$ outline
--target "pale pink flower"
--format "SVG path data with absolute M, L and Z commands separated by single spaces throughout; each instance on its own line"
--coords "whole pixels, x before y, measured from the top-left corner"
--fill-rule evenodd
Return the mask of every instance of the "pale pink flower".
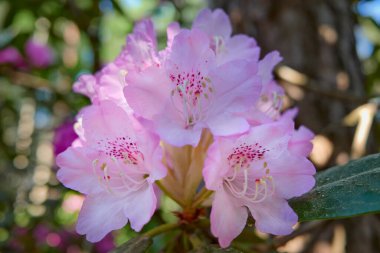
M 156 35 L 152 21 L 148 18 L 137 23 L 136 24 L 133 30 L 133 33 L 127 36 L 126 45 L 116 59 L 115 64 L 124 68 L 129 71 L 132 70 L 136 70 L 138 71 L 150 66 L 158 63 L 158 59 L 157 44 Z
M 221 247 L 227 247 L 235 237 L 239 235 L 244 228 L 249 214 L 253 216 L 256 228 L 262 232 L 278 235 L 284 235 L 292 232 L 292 227 L 297 223 L 297 216 L 289 206 L 286 200 L 304 194 L 314 186 L 315 182 L 313 176 L 315 169 L 311 162 L 305 158 L 306 152 L 300 151 L 301 147 L 309 147 L 311 136 L 303 130 L 294 133 L 293 121 L 282 120 L 278 122 L 252 127 L 249 132 L 242 135 L 217 138 L 208 151 L 203 173 L 207 188 L 215 192 L 211 214 L 211 232 L 218 238 Z
M 176 146 L 191 145 L 195 146 L 199 141 L 202 129 L 209 128 L 214 135 L 221 136 L 245 132 L 249 127 L 247 120 L 238 114 L 254 105 L 261 91 L 260 78 L 256 75 L 258 68 L 258 62 L 247 59 L 240 59 L 217 66 L 216 62 L 215 53 L 209 46 L 209 38 L 205 33 L 197 29 L 180 31 L 173 39 L 172 46 L 166 57 L 160 65 L 150 67 L 141 72 L 130 73 L 126 77 L 127 84 L 124 91 L 128 103 L 136 114 L 153 122 L 154 129 L 164 141 Z
M 202 9 L 194 20 L 192 27 L 194 29 L 199 29 L 203 31 L 208 35 L 210 42 L 210 46 L 216 54 L 216 58 L 217 64 L 221 64 L 232 61 L 242 59 L 248 59 L 258 61 L 260 53 L 260 49 L 254 39 L 248 36 L 240 34 L 231 37 L 232 29 L 231 24 L 227 15 L 223 10 L 219 9 L 212 11 L 209 9 Z
M 161 164 L 162 154 L 158 137 L 144 130 L 136 120 L 123 109 L 111 101 L 104 101 L 98 105 L 93 105 L 83 110 L 81 116 L 82 126 L 81 145 L 69 148 L 57 157 L 57 164 L 60 168 L 56 177 L 67 187 L 83 193 L 86 197 L 79 215 L 77 227 L 77 233 L 86 234 L 86 238 L 92 242 L 98 241 L 111 231 L 121 228 L 129 221 L 134 230 L 139 231 L 149 221 L 155 210 L 157 201 L 153 187 L 154 181 L 164 177 L 166 173 L 165 167 Z
M 262 83 L 263 87 L 259 98 L 255 106 L 251 107 L 249 111 L 244 114 L 251 125 L 254 126 L 275 121 L 280 119 L 283 103 L 283 98 L 285 94 L 284 89 L 274 81 L 273 74 L 273 69 L 282 59 L 277 51 L 273 51 L 265 56 L 262 60 L 259 61 L 258 75 L 260 76 Z
M 93 104 L 97 104 L 105 100 L 111 100 L 120 105 L 128 108 L 128 105 L 123 94 L 123 89 L 125 86 L 125 82 L 124 80 L 126 72 L 120 67 L 113 63 L 109 63 L 94 75 L 88 74 L 81 75 L 77 81 L 73 84 L 73 90 L 77 93 L 82 94 L 90 98 Z
M 158 64 L 158 58 L 156 37 L 152 21 L 147 19 L 137 23 L 132 34 L 128 35 L 126 40 L 127 44 L 122 50 L 118 57 L 112 62 L 106 65 L 94 75 L 90 74 L 85 74 L 81 76 L 75 84 L 74 82 L 73 90 L 90 98 L 92 103 L 96 104 L 104 100 L 112 100 L 123 106 L 128 107 L 127 103 L 123 94 L 123 89 L 126 85 L 125 80 L 125 75 L 132 71 L 140 71 L 154 64 Z

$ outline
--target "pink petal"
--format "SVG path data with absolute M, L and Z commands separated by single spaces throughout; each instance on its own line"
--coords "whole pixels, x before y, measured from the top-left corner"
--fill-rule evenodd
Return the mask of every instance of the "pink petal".
M 261 60 L 259 64 L 259 69 L 258 73 L 261 77 L 262 75 L 262 82 L 264 85 L 268 83 L 273 79 L 273 70 L 274 68 L 282 59 L 278 51 L 273 51 L 265 56 L 264 59 Z
M 294 155 L 288 152 L 286 152 L 276 159 L 268 162 L 271 176 L 272 175 L 275 188 L 275 194 L 283 198 L 288 199 L 299 196 L 311 190 L 315 184 L 315 180 L 313 176 L 315 173 L 315 168 L 311 162 L 304 157 Z
M 220 246 L 224 248 L 229 246 L 232 240 L 238 236 L 243 230 L 245 226 L 248 215 L 246 207 L 240 206 L 236 203 L 233 198 L 228 195 L 223 189 L 215 192 L 215 195 L 210 216 L 211 224 L 211 231 L 213 235 L 219 239 Z
M 199 30 L 183 30 L 175 36 L 173 42 L 172 46 L 171 53 L 168 58 L 167 68 L 170 73 L 175 69 L 179 68 L 180 72 L 181 71 L 189 72 L 195 69 L 203 71 L 207 70 L 215 64 L 215 57 L 214 52 L 210 49 L 209 44 L 209 40 L 205 33 Z M 206 72 L 201 74 L 207 74 Z
M 151 218 L 155 211 L 157 199 L 152 186 L 147 186 L 139 190 L 131 193 L 125 198 L 125 203 L 123 211 L 125 216 L 130 220 L 131 226 L 135 231 L 139 232 L 142 228 Z
M 298 218 L 295 212 L 291 209 L 286 200 L 280 198 L 274 197 L 269 198 L 263 202 L 259 203 L 251 203 L 247 204 L 247 205 L 255 220 L 255 225 L 258 230 L 262 232 L 277 235 L 285 235 L 289 234 L 293 231 L 292 227 L 297 223 Z
M 169 97 L 170 95 L 170 80 L 166 72 L 159 68 L 155 67 L 151 67 L 138 74 L 134 73 L 127 74 L 126 80 L 128 84 L 124 89 L 124 94 L 128 102 L 131 107 L 137 114 L 142 116 L 147 119 L 152 119 L 156 115 L 162 112 L 165 106 L 167 101 L 170 101 Z
M 237 60 L 235 61 L 226 63 L 216 68 L 210 74 L 210 78 L 212 82 L 215 86 L 217 90 L 218 95 L 224 95 L 231 92 L 238 87 L 244 85 L 246 81 L 251 80 L 252 82 L 252 86 L 256 86 L 258 93 L 254 98 L 254 94 L 250 94 L 252 101 L 253 105 L 260 94 L 261 90 L 260 82 L 254 78 L 252 78 L 257 72 L 257 63 L 253 61 L 241 60 Z
M 226 166 L 222 166 L 222 161 L 221 152 L 220 152 L 218 139 L 216 139 L 212 145 L 208 148 L 207 152 L 207 156 L 205 160 L 205 164 L 203 170 L 203 177 L 205 181 L 206 187 L 208 189 L 213 190 L 217 190 L 221 185 L 226 172 L 226 169 L 222 169 L 227 167 Z
M 246 119 L 242 117 L 233 116 L 233 115 L 226 113 L 222 114 L 220 114 L 208 120 L 207 123 L 213 135 L 220 136 L 226 136 L 234 134 L 237 134 L 245 132 L 249 129 L 249 125 Z
M 91 242 L 96 242 L 101 240 L 104 236 L 110 232 L 121 228 L 126 225 L 128 221 L 127 217 L 123 214 L 123 208 L 126 204 L 125 199 L 122 197 L 108 193 L 109 192 L 105 192 L 94 196 L 91 195 L 86 197 L 79 215 L 77 224 L 76 229 L 79 234 L 86 235 L 87 240 Z
M 220 65 L 232 61 L 244 59 L 248 59 L 252 61 L 258 62 L 260 54 L 260 49 L 257 45 L 256 41 L 252 38 L 248 36 L 239 34 L 234 36 L 225 42 L 224 47 L 218 55 L 217 53 L 218 63 Z
M 73 91 L 76 93 L 78 93 L 86 96 L 90 98 L 92 102 L 96 101 L 97 99 L 97 93 L 96 89 L 97 81 L 95 77 L 93 75 L 89 74 L 84 74 L 79 77 L 79 78 L 73 85 Z
M 56 161 L 57 164 L 60 168 L 57 173 L 57 179 L 67 187 L 75 190 L 85 194 L 95 194 L 103 191 L 103 189 L 98 181 L 97 176 L 92 172 L 93 162 L 96 158 L 96 153 L 88 149 L 79 147 L 77 148 L 69 147 L 67 150 L 57 156 Z
M 298 108 L 296 107 L 289 109 L 284 112 L 280 117 L 280 120 L 294 120 L 296 117 L 298 113 Z
M 166 114 L 160 115 L 157 120 L 156 128 L 156 132 L 160 135 L 161 139 L 167 142 L 172 145 L 180 147 L 180 146 L 189 145 L 196 146 L 199 141 L 201 136 L 202 130 L 201 126 L 194 126 L 187 129 L 184 127 L 182 121 L 175 119 L 174 115 L 178 114 L 172 110 L 168 109 Z
M 228 17 L 224 11 L 220 9 L 217 9 L 212 12 L 210 9 L 203 9 L 198 15 L 195 19 L 193 23 L 192 28 L 199 29 L 207 33 L 210 37 L 216 36 L 220 36 L 224 38 L 228 38 L 232 32 L 232 28 Z
M 284 198 L 287 199 L 300 196 L 311 190 L 314 186 L 315 184 L 315 180 L 313 176 L 311 175 L 287 175 L 273 174 L 273 178 L 276 189 L 276 193 L 275 194 Z
M 312 150 L 313 146 L 312 142 L 310 141 L 314 138 L 314 134 L 307 128 L 303 126 L 302 126 L 296 131 L 295 131 L 289 142 L 289 150 L 294 154 L 302 156 L 308 156 Z
M 168 47 L 171 47 L 174 39 L 175 37 L 181 30 L 180 26 L 178 22 L 173 22 L 169 24 L 167 28 L 167 43 Z
M 269 168 L 272 174 L 285 175 L 291 176 L 292 175 L 314 175 L 316 171 L 314 165 L 305 157 L 295 155 L 287 151 L 285 151 L 279 156 L 274 159 L 268 158 L 271 160 L 267 163 L 269 164 L 270 161 L 271 168 Z M 283 162 L 286 161 L 286 163 Z
M 93 105 L 86 108 L 83 112 L 83 122 L 84 136 L 87 142 L 94 147 L 99 146 L 98 141 L 103 139 L 103 141 L 107 138 L 118 137 L 122 137 L 127 136 L 133 138 L 134 134 L 133 124 L 125 110 L 111 101 L 107 100 L 108 101 L 104 101 L 98 105 Z
M 127 36 L 127 40 L 126 47 L 122 51 L 118 57 L 114 62 L 119 66 L 126 68 L 128 70 L 141 70 L 156 63 L 157 63 L 157 47 L 156 36 L 153 24 L 151 20 L 146 19 L 141 21 L 136 24 L 132 34 Z
M 241 138 L 250 143 L 258 143 L 268 149 L 270 150 L 266 155 L 268 159 L 270 155 L 273 158 L 278 157 L 283 151 L 287 149 L 287 145 L 291 135 L 293 128 L 294 123 L 291 121 L 280 121 L 261 125 L 251 128 L 249 135 Z

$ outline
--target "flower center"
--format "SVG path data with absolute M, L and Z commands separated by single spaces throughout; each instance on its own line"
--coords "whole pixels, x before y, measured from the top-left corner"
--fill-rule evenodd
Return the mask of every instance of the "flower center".
M 192 71 L 190 72 L 183 72 L 176 75 L 172 74 L 169 76 L 174 85 L 171 95 L 172 103 L 178 111 L 183 119 L 185 123 L 185 128 L 190 127 L 194 125 L 198 122 L 204 120 L 207 116 L 207 109 L 210 104 L 210 100 L 214 91 L 211 80 L 207 77 L 203 76 L 200 71 Z
M 251 203 L 258 203 L 264 201 L 269 196 L 273 194 L 275 190 L 275 185 L 272 176 L 271 177 L 267 162 L 264 161 L 262 168 L 252 168 L 252 162 L 263 160 L 265 153 L 270 150 L 264 148 L 257 143 L 250 145 L 243 143 L 233 149 L 233 152 L 227 157 L 231 170 L 232 170 L 229 176 L 225 177 L 224 182 L 224 186 L 230 191 L 233 196 Z
M 140 151 L 135 141 L 133 141 L 128 135 L 123 137 L 117 137 L 113 139 L 108 139 L 99 141 L 98 143 L 101 149 L 105 154 L 111 158 L 120 159 L 118 160 L 123 160 L 124 163 L 137 165 L 143 161 L 144 161 L 144 155 Z
M 130 191 L 136 191 L 146 184 L 146 178 L 150 175 L 147 175 L 144 168 L 143 169 L 144 155 L 140 151 L 137 144 L 130 137 L 127 136 L 123 137 L 118 137 L 111 139 L 102 140 L 98 142 L 101 152 L 111 159 L 98 158 L 93 161 L 93 173 L 97 176 L 100 183 L 108 192 L 114 193 L 123 189 Z M 131 166 L 125 166 L 127 165 L 133 165 Z

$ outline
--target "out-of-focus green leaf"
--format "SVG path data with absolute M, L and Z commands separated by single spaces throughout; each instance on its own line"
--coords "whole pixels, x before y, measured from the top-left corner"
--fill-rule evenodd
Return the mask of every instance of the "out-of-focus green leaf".
M 202 247 L 192 250 L 191 253 L 222 253 L 226 252 L 233 253 L 240 253 L 242 252 L 235 249 L 230 247 L 230 248 L 223 249 L 218 247 L 219 246 L 211 245 L 202 245 Z
M 303 221 L 323 219 L 332 219 L 341 218 L 371 213 L 380 212 L 380 154 L 376 154 L 354 161 L 342 166 L 336 166 L 320 173 L 316 176 L 317 182 L 315 188 L 311 191 L 303 196 L 291 200 L 290 204 L 299 216 L 299 220 Z
M 126 243 L 111 251 L 111 253 L 143 253 L 152 245 L 153 241 L 150 237 L 142 236 L 138 237 L 137 237 L 130 240 Z

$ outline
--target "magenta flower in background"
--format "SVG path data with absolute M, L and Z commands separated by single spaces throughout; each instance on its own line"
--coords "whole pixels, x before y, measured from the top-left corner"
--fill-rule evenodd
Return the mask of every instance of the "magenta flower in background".
M 28 60 L 32 66 L 39 68 L 44 68 L 48 67 L 53 64 L 54 60 L 54 54 L 52 49 L 46 44 L 41 43 L 34 39 L 30 39 L 26 42 L 25 47 L 25 53 Z
M 1 49 L 0 52 L 0 64 L 9 64 L 17 68 L 24 68 L 26 67 L 26 63 L 24 59 L 18 50 L 14 47 L 6 47 L 8 48 Z
M 107 253 L 114 249 L 115 247 L 114 239 L 111 233 L 109 234 L 108 234 L 100 241 L 94 244 L 95 252 L 98 253 Z
M 294 133 L 293 122 L 284 120 L 251 128 L 249 132 L 240 136 L 220 137 L 215 140 L 208 152 L 203 173 L 207 188 L 216 192 L 215 193 L 211 214 L 211 231 L 219 240 L 220 246 L 225 247 L 229 246 L 232 240 L 244 229 L 249 211 L 255 220 L 255 226 L 262 232 L 278 235 L 289 234 L 297 221 L 297 216 L 289 206 L 286 200 L 303 194 L 309 191 L 315 184 L 314 175 L 315 169 L 311 162 L 305 157 L 309 153 L 300 151 L 304 147 L 310 147 L 310 133 L 302 129 Z
M 67 149 L 69 147 L 70 147 L 74 140 L 78 138 L 78 135 L 75 133 L 74 128 L 74 122 L 72 121 L 66 121 L 57 128 L 55 129 L 53 141 L 54 155 L 56 156 Z
M 131 116 L 123 109 L 113 102 L 103 101 L 102 103 L 85 108 L 82 112 L 82 125 L 83 135 L 79 146 L 69 148 L 57 157 L 57 164 L 60 168 L 56 176 L 65 186 L 78 191 L 86 195 L 78 220 L 77 229 L 78 234 L 86 234 L 86 238 L 92 242 L 98 241 L 111 231 L 122 228 L 129 221 L 134 230 L 139 231 L 149 221 L 155 210 L 157 201 L 153 186 L 154 181 L 164 177 L 167 169 L 161 164 L 162 153 L 158 137 L 148 132 Z

